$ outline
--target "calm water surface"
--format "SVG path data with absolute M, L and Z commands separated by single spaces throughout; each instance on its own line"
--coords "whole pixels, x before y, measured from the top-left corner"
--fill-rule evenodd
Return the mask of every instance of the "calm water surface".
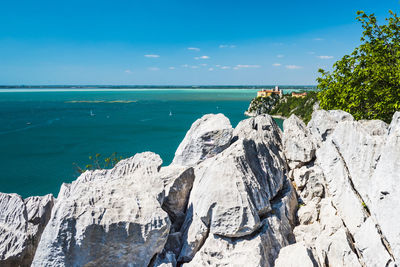
M 128 157 L 142 151 L 152 151 L 159 154 L 166 165 L 171 162 L 175 151 L 187 131 L 195 120 L 208 113 L 223 113 L 230 119 L 233 126 L 246 117 L 243 114 L 257 90 L 247 89 L 171 89 L 147 90 L 90 90 L 84 91 L 36 90 L 14 91 L 0 90 L 0 192 L 17 193 L 24 197 L 52 193 L 57 195 L 61 184 L 75 179 L 77 175 L 72 163 L 84 166 L 89 162 L 88 156 L 98 153 L 107 156 L 114 152 L 124 157 Z

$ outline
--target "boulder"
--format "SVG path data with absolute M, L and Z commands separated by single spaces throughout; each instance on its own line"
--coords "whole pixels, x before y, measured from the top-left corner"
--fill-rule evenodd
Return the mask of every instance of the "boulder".
M 49 222 L 44 231 L 33 261 L 32 266 L 94 266 L 102 265 L 133 266 L 147 266 L 153 257 L 162 250 L 166 242 L 170 228 L 170 221 L 167 214 L 162 208 L 157 198 L 163 189 L 163 184 L 157 176 L 162 162 L 159 156 L 149 151 L 121 161 L 112 170 L 105 170 L 87 171 L 71 184 L 63 184 Z
M 10 194 L 0 193 L 0 266 L 30 266 L 43 231 L 50 218 L 51 211 L 54 203 L 54 199 L 52 195 L 48 195 L 41 197 L 36 196 L 28 198 L 24 200 L 17 194 Z
M 274 266 L 274 262 L 278 255 L 281 248 L 289 245 L 294 242 L 292 230 L 293 225 L 294 213 L 297 203 L 295 193 L 293 188 L 288 181 L 285 185 L 279 197 L 272 202 L 272 210 L 260 224 L 260 228 L 252 233 L 248 235 L 240 237 L 227 237 L 215 234 L 209 233 L 204 243 L 191 261 L 183 266 L 264 266 Z
M 309 162 L 314 159 L 315 153 L 315 147 L 310 134 L 303 121 L 293 114 L 287 119 L 283 123 L 283 146 L 284 152 L 290 168 L 293 169 Z
M 317 147 L 321 147 L 322 142 L 326 141 L 327 137 L 333 132 L 337 125 L 341 121 L 353 121 L 354 119 L 349 113 L 339 110 L 332 110 L 328 111 L 324 110 L 317 110 L 313 112 L 312 117 L 307 126 L 313 138 L 314 143 Z
M 176 165 L 189 166 L 193 165 L 202 161 L 219 153 L 225 149 L 230 145 L 233 130 L 229 120 L 222 114 L 207 114 L 194 122 L 177 149 L 172 164 Z

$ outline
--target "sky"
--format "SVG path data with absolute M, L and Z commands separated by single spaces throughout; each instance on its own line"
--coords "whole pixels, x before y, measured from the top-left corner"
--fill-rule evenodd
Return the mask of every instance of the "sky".
M 140 85 L 315 85 L 319 67 L 330 71 L 334 62 L 352 51 L 359 44 L 362 28 L 355 18 L 357 9 L 376 14 L 379 22 L 384 23 L 390 9 L 400 15 L 400 0 L 364 0 L 308 1 L 288 0 L 284 1 L 226 0 L 140 0 L 67 0 L 15 0 L 11 1 L 1 0 L 0 8 L 0 85 L 61 85 L 65 84 Z

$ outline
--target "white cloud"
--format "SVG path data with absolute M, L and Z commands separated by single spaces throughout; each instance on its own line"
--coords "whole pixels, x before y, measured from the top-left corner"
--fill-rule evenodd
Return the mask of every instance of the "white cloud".
M 283 58 L 284 56 L 285 55 L 279 54 L 275 57 L 279 58 Z
M 215 65 L 215 67 L 221 67 L 221 65 Z
M 228 66 L 222 66 L 221 69 L 225 70 L 226 69 L 230 69 L 232 67 Z
M 332 56 L 316 56 L 320 59 L 324 59 L 324 60 L 328 59 L 332 59 L 334 57 Z
M 271 65 L 274 65 L 272 66 L 278 67 L 282 65 L 283 64 L 277 63 L 275 63 Z
M 205 67 L 208 65 L 204 63 L 202 64 L 199 65 Z
M 228 45 L 222 44 L 224 45 L 219 45 L 219 48 L 234 48 L 237 46 L 235 45 Z
M 286 65 L 285 67 L 288 69 L 301 69 L 302 67 L 303 66 L 293 65 Z
M 160 69 L 157 67 L 149 67 L 148 70 L 153 71 L 157 71 Z
M 186 49 L 193 51 L 198 51 L 196 52 L 200 51 L 200 48 L 194 47 L 189 47 Z
M 259 68 L 262 66 L 258 65 L 242 65 L 240 64 L 235 66 L 238 68 Z
M 306 53 L 312 55 L 316 53 L 312 51 Z
M 144 57 L 151 58 L 159 58 L 160 56 L 156 54 L 147 54 L 145 55 L 144 56 Z
M 211 57 L 207 56 L 202 56 L 198 57 L 195 57 L 193 58 L 197 60 L 202 59 L 208 59 Z
M 239 70 L 240 68 L 236 66 L 232 68 L 235 70 Z
M 214 70 L 214 68 L 210 68 L 207 70 L 212 71 Z
M 321 38 L 315 38 L 312 40 L 317 41 L 323 41 L 325 39 Z
M 128 70 L 123 71 L 126 73 L 131 73 L 131 70 L 128 69 Z
M 177 69 L 176 68 L 172 66 L 168 68 L 170 69 L 171 70 Z
M 199 67 L 200 66 L 192 65 L 184 64 L 180 66 L 183 68 L 198 69 Z

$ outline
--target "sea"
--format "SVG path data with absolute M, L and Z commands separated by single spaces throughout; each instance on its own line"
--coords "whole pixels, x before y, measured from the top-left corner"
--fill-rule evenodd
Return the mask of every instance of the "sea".
M 175 151 L 193 122 L 205 114 L 212 113 L 223 113 L 230 119 L 232 126 L 236 126 L 238 122 L 246 118 L 243 114 L 252 98 L 256 96 L 257 89 L 173 89 L 167 88 L 143 89 L 0 89 L 0 192 L 19 194 L 23 197 L 52 193 L 57 196 L 62 183 L 69 183 L 79 176 L 76 166 L 84 167 L 92 162 L 89 158 L 99 154 L 101 159 L 108 157 L 113 153 L 125 158 L 140 152 L 151 151 L 160 155 L 163 160 L 163 165 L 168 165 L 172 161 Z M 281 126 L 283 122 L 277 118 L 277 123 Z

